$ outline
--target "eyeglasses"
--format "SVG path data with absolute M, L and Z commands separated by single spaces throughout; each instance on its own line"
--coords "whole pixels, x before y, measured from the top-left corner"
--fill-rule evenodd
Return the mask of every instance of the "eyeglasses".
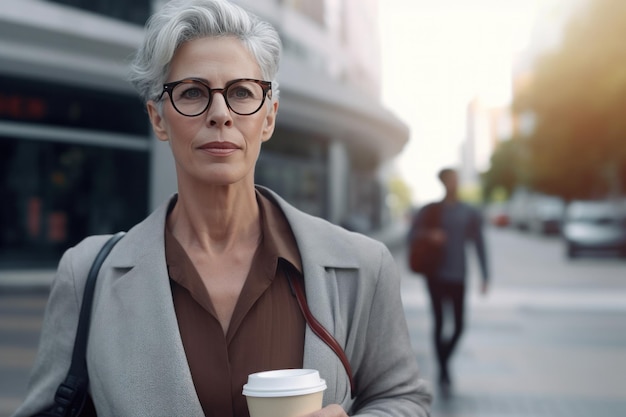
M 227 82 L 223 88 L 210 88 L 204 81 L 197 79 L 185 79 L 164 84 L 160 98 L 167 92 L 173 106 L 180 114 L 190 117 L 194 117 L 203 113 L 210 107 L 214 93 L 221 93 L 228 108 L 235 113 L 241 115 L 251 115 L 259 111 L 267 96 L 271 97 L 271 82 L 253 79 L 237 79 Z

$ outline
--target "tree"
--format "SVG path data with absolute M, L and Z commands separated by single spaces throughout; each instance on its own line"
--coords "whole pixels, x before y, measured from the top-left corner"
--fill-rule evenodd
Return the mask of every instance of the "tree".
M 392 213 L 394 216 L 399 218 L 404 216 L 411 207 L 411 189 L 401 176 L 394 176 L 389 179 L 388 187 L 389 191 L 389 202 Z
M 504 190 L 509 197 L 517 185 L 525 184 L 527 180 L 526 156 L 527 158 L 526 143 L 523 138 L 516 137 L 507 140 L 500 143 L 494 152 L 491 157 L 491 162 L 489 170 L 482 175 L 483 193 L 483 200 L 488 201 L 492 200 L 494 192 L 499 189 Z
M 535 128 L 528 140 L 530 184 L 534 189 L 563 196 L 567 199 L 592 197 L 620 191 L 621 184 L 626 184 L 626 45 L 626 0 L 593 0 L 572 19 L 566 28 L 564 38 L 559 48 L 542 56 L 536 65 L 532 83 L 525 93 L 515 98 L 514 109 L 521 112 L 532 112 L 535 117 Z

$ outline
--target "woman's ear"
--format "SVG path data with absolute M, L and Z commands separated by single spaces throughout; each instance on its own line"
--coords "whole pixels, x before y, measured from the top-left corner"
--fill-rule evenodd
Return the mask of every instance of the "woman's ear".
M 165 120 L 160 113 L 156 103 L 152 100 L 149 100 L 146 105 L 152 127 L 155 134 L 158 139 L 162 141 L 168 141 L 169 137 L 167 132 Z
M 274 131 L 275 127 L 276 118 L 279 105 L 278 99 L 274 101 L 272 101 L 265 119 L 265 122 L 262 134 L 262 141 L 264 142 L 270 139 Z

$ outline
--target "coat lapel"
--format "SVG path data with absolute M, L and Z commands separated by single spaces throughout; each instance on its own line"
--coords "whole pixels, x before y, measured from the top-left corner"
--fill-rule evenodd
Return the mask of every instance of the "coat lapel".
M 305 214 L 294 208 L 272 191 L 262 187 L 256 187 L 280 206 L 293 231 L 302 260 L 307 302 L 312 313 L 321 324 L 333 335 L 344 334 L 346 329 L 337 329 L 336 326 L 341 325 L 341 320 L 335 321 L 339 316 L 340 303 L 338 297 L 336 269 L 359 269 L 359 262 L 351 255 L 355 249 L 348 246 L 345 240 L 332 238 L 336 233 L 336 227 L 325 220 Z M 318 370 L 329 386 L 324 397 L 324 403 L 337 402 L 341 403 L 350 397 L 350 388 L 341 362 L 331 349 L 306 326 L 303 367 Z M 338 339 L 338 343 L 345 346 L 346 341 Z
M 99 359 L 90 364 L 90 376 L 94 397 L 102 393 L 102 399 L 115 398 L 115 404 L 110 404 L 110 415 L 177 415 L 202 416 L 203 412 L 196 394 L 181 338 L 174 309 L 164 250 L 164 232 L 167 204 L 164 204 L 144 221 L 131 229 L 110 254 L 111 268 L 99 279 L 97 300 L 101 300 L 95 305 L 90 342 L 90 356 Z M 111 380 L 116 380 L 117 384 L 110 384 Z

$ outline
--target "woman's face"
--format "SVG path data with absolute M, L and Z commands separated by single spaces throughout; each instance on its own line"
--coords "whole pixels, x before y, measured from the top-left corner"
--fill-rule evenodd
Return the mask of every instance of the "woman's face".
M 175 161 L 179 183 L 183 181 L 213 185 L 229 185 L 241 182 L 254 183 L 254 167 L 259 155 L 261 143 L 269 139 L 273 133 L 278 102 L 269 103 L 267 98 L 260 110 L 252 115 L 242 116 L 230 111 L 221 93 L 214 93 L 209 108 L 199 116 L 187 117 L 177 112 L 167 95 L 163 95 L 163 109 L 160 115 L 154 102 L 148 102 L 148 110 L 155 134 L 161 141 L 169 141 Z M 170 64 L 170 71 L 167 82 L 191 78 L 204 79 L 210 88 L 223 88 L 228 81 L 241 78 L 263 79 L 260 68 L 252 56 L 238 39 L 229 37 L 209 37 L 188 41 L 179 47 Z

